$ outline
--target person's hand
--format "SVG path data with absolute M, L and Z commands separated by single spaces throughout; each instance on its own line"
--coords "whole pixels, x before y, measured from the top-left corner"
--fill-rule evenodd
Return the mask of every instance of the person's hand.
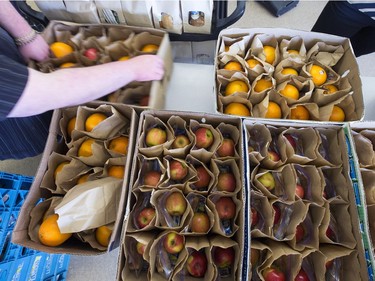
M 137 56 L 125 62 L 127 62 L 134 73 L 134 80 L 142 82 L 143 81 L 161 80 L 164 74 L 164 62 L 159 56 L 155 55 L 140 55 L 142 56 Z
M 42 36 L 38 34 L 36 38 L 31 42 L 25 45 L 19 47 L 19 50 L 24 58 L 27 63 L 30 59 L 38 61 L 42 61 L 46 59 L 48 57 L 49 53 L 49 46 Z

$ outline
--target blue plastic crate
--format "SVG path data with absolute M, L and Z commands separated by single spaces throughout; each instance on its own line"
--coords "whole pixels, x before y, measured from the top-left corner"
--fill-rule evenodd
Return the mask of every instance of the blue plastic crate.
M 8 231 L 6 234 L 4 241 L 3 239 L 2 249 L 0 255 L 0 263 L 4 263 L 13 261 L 17 259 L 23 247 L 12 243 L 11 240 L 12 231 Z
M 0 213 L 0 230 L 6 230 L 7 228 L 9 218 L 11 214 L 11 212 L 9 211 L 3 211 L 1 212 Z M 0 239 L 1 241 L 1 237 Z
M 59 256 L 58 254 L 47 254 L 46 257 L 44 265 L 44 270 L 42 276 L 42 280 L 53 280 L 55 275 L 57 260 Z
M 37 254 L 38 252 L 37 250 L 31 249 L 25 247 L 21 247 L 21 250 L 18 257 L 20 258 L 28 256 L 31 256 Z
M 54 280 L 57 281 L 63 281 L 67 280 L 67 271 L 68 273 L 67 269 L 66 271 L 61 272 L 57 274 L 56 275 Z
M 61 254 L 57 256 L 56 264 L 55 275 L 57 276 L 58 274 L 62 272 L 67 271 L 69 265 L 70 257 L 69 255 L 65 254 Z
M 11 174 L 3 172 L 0 172 L 0 188 L 7 189 L 17 189 L 18 185 L 18 181 L 20 180 L 20 176 L 15 174 Z
M 27 279 L 28 271 L 30 265 L 31 257 L 24 257 L 26 258 L 18 259 L 11 263 L 11 267 L 8 274 L 8 278 L 4 280 L 13 281 L 24 281 Z
M 0 188 L 0 211 L 3 211 L 10 210 L 13 206 L 16 200 L 17 196 L 18 190 L 8 189 Z
M 0 280 L 2 281 L 6 281 L 10 272 L 11 264 L 12 263 L 3 263 L 5 264 L 0 264 Z
M 47 254 L 40 252 L 30 257 L 31 258 L 27 278 L 24 280 L 31 281 L 35 281 L 42 280 L 43 271 L 44 267 L 45 261 Z

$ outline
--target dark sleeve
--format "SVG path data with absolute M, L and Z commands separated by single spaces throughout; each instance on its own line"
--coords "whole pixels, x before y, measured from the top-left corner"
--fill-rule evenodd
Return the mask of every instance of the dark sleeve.
M 0 120 L 5 118 L 10 112 L 22 94 L 25 88 L 28 78 L 29 73 L 26 65 L 22 64 L 11 59 L 3 55 L 0 55 Z

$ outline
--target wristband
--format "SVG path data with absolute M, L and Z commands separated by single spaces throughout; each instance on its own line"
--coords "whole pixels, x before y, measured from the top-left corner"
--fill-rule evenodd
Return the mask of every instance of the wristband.
M 27 35 L 20 37 L 18 37 L 14 38 L 15 44 L 18 46 L 23 46 L 28 44 L 35 40 L 38 34 L 37 33 L 33 28 Z

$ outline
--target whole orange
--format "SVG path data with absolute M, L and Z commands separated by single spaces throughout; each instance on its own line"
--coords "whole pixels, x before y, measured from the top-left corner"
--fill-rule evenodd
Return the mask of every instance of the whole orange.
M 323 88 L 327 90 L 323 92 L 325 93 L 323 94 L 332 94 L 338 91 L 338 88 L 334 85 L 330 84 L 326 84 L 328 85 L 324 85 Z
M 113 165 L 108 168 L 108 176 L 114 177 L 116 178 L 123 179 L 124 177 L 125 167 L 122 165 Z
M 281 108 L 276 102 L 270 101 L 268 105 L 267 113 L 266 113 L 265 117 L 268 118 L 273 118 L 280 119 L 282 117 L 282 113 Z
M 123 56 L 119 58 L 118 61 L 125 61 L 129 59 L 131 57 L 127 56 Z
M 91 132 L 94 128 L 95 127 L 101 122 L 107 118 L 107 117 L 105 114 L 101 113 L 93 113 L 86 119 L 85 124 L 85 130 L 89 132 Z
M 345 120 L 345 114 L 344 110 L 340 107 L 336 105 L 334 105 L 333 108 L 331 115 L 329 119 L 329 121 L 342 122 Z
M 321 66 L 313 64 L 311 67 L 310 72 L 311 77 L 312 75 L 312 80 L 315 86 L 319 86 L 325 83 L 327 79 L 327 74 L 325 70 Z
M 239 62 L 235 61 L 231 61 L 227 63 L 226 63 L 223 68 L 223 69 L 227 70 L 238 71 L 243 71 L 243 67 L 242 66 Z
M 61 63 L 60 68 L 69 68 L 75 66 L 76 64 L 71 62 L 67 62 L 62 64 Z
M 71 162 L 67 161 L 63 161 L 65 162 L 61 162 L 56 168 L 54 172 L 54 179 L 56 179 L 58 173 L 61 172 L 61 171 L 65 165 L 69 164 Z
M 267 89 L 270 89 L 273 85 L 271 80 L 264 78 L 262 78 L 257 81 L 256 82 L 255 87 L 254 85 L 254 90 L 257 92 L 261 92 Z
M 262 64 L 257 60 L 255 59 L 249 59 L 246 61 L 250 69 L 253 69 L 255 66 L 260 65 Z
M 225 89 L 224 95 L 227 96 L 231 95 L 237 92 L 242 92 L 247 93 L 249 90 L 249 88 L 245 81 L 239 80 L 235 80 L 228 83 Z
M 294 85 L 290 84 L 286 84 L 284 88 L 281 91 L 280 89 L 280 94 L 284 96 L 285 97 L 290 98 L 296 100 L 298 100 L 299 96 L 299 90 Z
M 265 61 L 270 64 L 273 64 L 275 60 L 276 53 L 276 49 L 274 47 L 267 45 L 266 44 L 263 48 L 263 52 L 265 56 Z
M 97 228 L 95 232 L 95 237 L 98 243 L 104 247 L 107 247 L 109 243 L 110 238 L 112 233 L 112 229 L 107 226 L 104 225 Z
M 120 136 L 113 139 L 109 142 L 108 148 L 111 150 L 124 155 L 127 155 L 128 147 L 129 140 L 128 137 L 122 136 Z
M 305 106 L 301 105 L 297 105 L 297 106 L 291 109 L 290 118 L 290 119 L 299 120 L 308 120 L 310 119 L 310 115 L 308 110 L 307 110 Z
M 89 138 L 82 142 L 78 150 L 78 154 L 76 154 L 80 157 L 88 157 L 92 156 L 93 153 L 92 148 L 92 144 L 94 143 L 94 139 Z
M 69 45 L 63 42 L 55 42 L 50 45 L 50 49 L 56 58 L 64 57 L 65 56 L 73 52 L 74 51 L 72 47 Z
M 73 235 L 70 233 L 61 233 L 59 227 L 57 223 L 58 218 L 59 218 L 58 214 L 52 214 L 47 217 L 41 224 L 38 231 L 38 236 L 41 243 L 47 246 L 49 246 L 53 247 L 61 245 L 63 243 Z
M 292 54 L 299 55 L 299 51 L 298 50 L 290 49 L 286 51 L 290 54 Z
M 294 75 L 298 76 L 298 74 L 297 70 L 293 69 L 295 68 L 288 67 L 286 68 L 285 68 L 280 72 L 284 75 Z
M 88 176 L 89 178 L 90 173 L 88 173 L 83 175 L 82 175 L 78 178 L 77 183 L 77 184 L 81 184 L 87 182 L 88 180 Z
M 249 108 L 244 104 L 236 102 L 231 102 L 233 103 L 230 103 L 225 107 L 224 112 L 226 114 L 232 115 L 247 116 L 251 116 L 251 114 Z
M 158 51 L 159 47 L 158 45 L 154 44 L 148 44 L 144 45 L 141 49 L 142 52 L 151 53 L 156 53 Z
M 68 122 L 67 129 L 67 133 L 70 138 L 72 133 L 72 132 L 75 127 L 76 121 L 76 117 L 71 118 Z

